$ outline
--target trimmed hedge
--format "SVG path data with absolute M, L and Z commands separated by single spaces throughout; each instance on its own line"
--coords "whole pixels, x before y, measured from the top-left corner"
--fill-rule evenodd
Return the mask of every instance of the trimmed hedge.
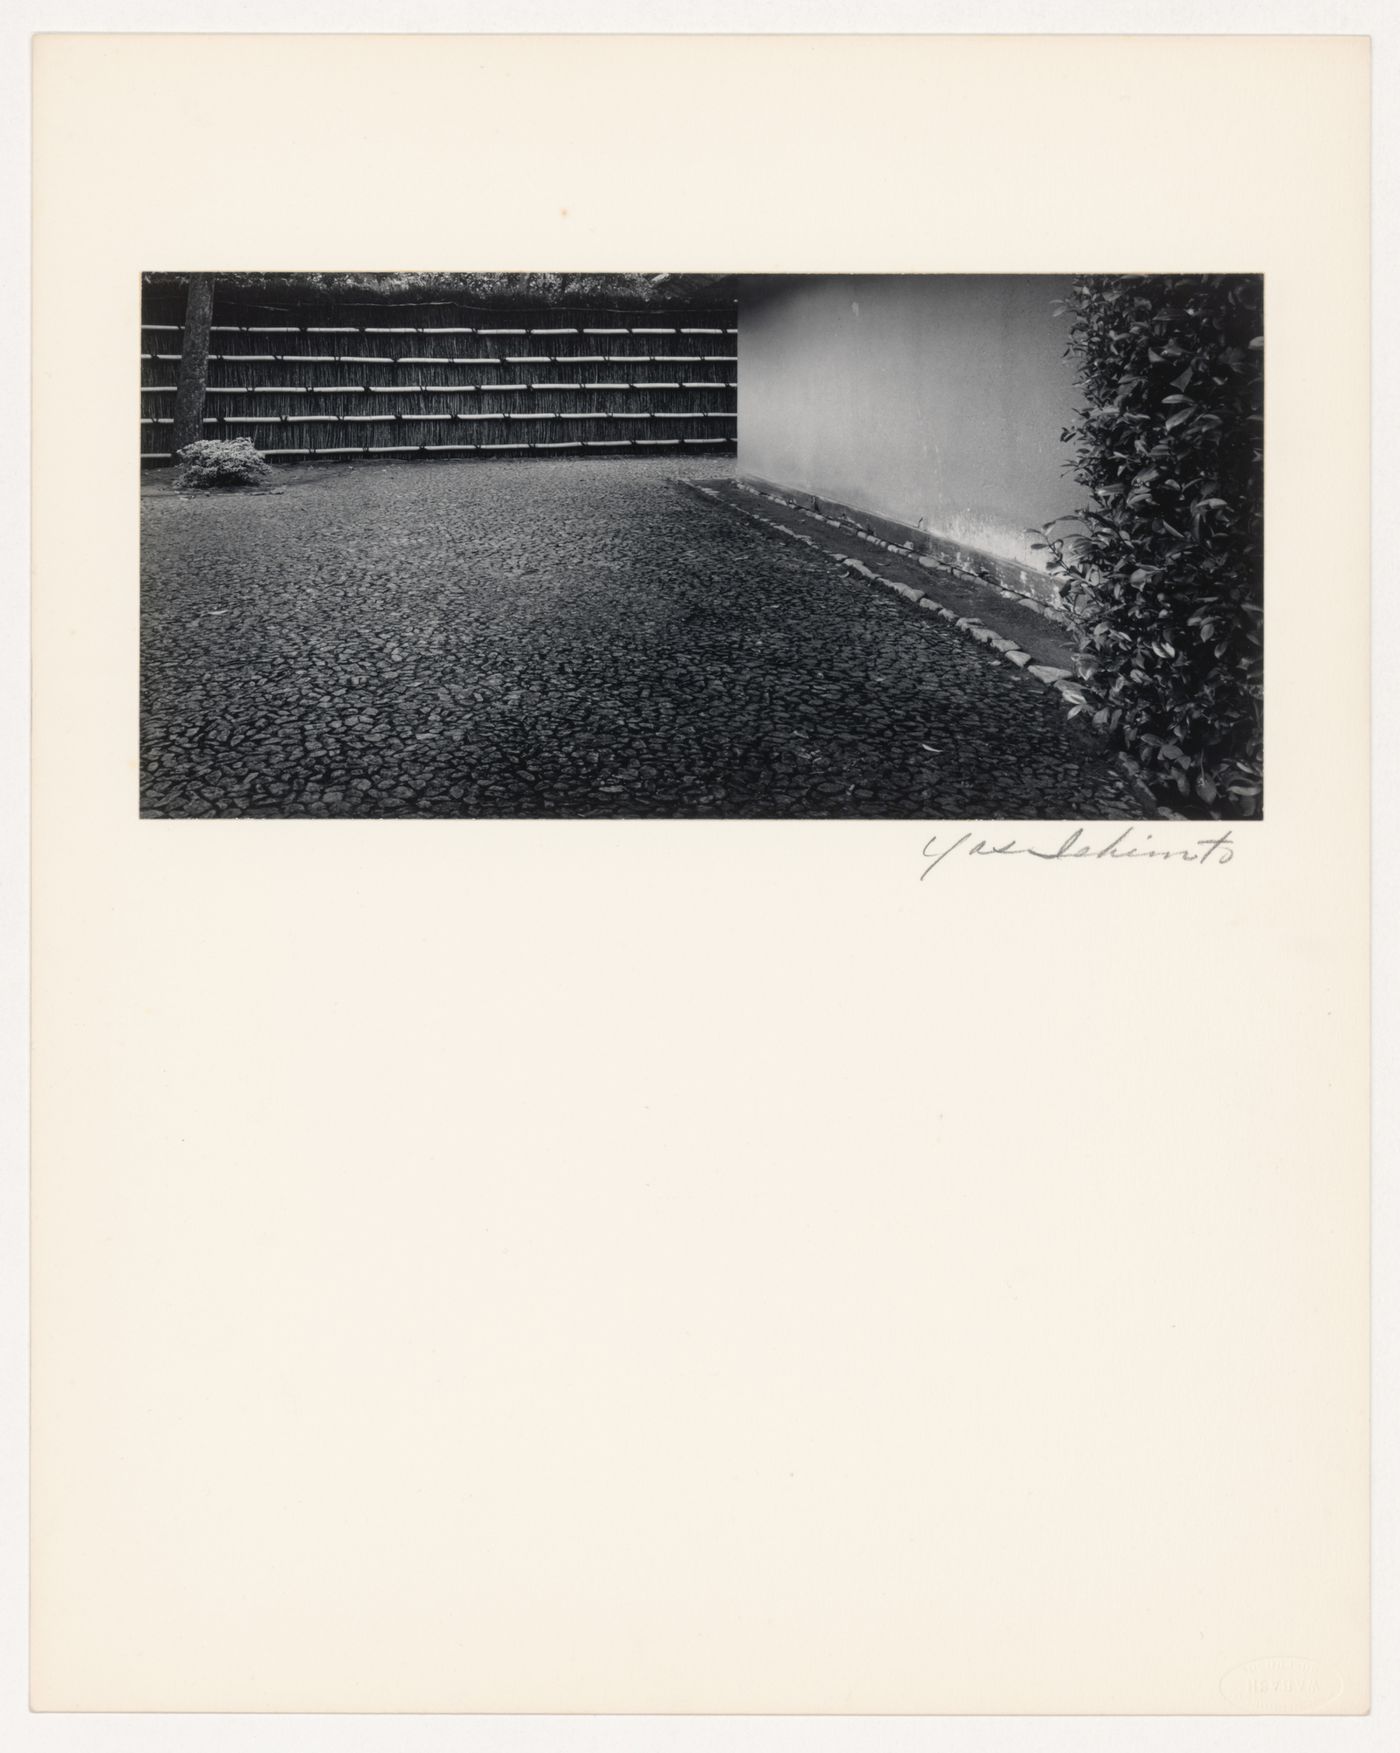
M 1088 504 L 1039 533 L 1079 637 L 1085 713 L 1143 766 L 1148 778 L 1193 810 L 1232 816 L 1256 815 L 1262 807 L 1263 355 L 1262 276 L 1112 276 L 1079 278 L 1064 305 L 1070 317 L 1068 356 L 1075 360 L 1086 403 L 1062 437 L 1073 447 L 1072 477 L 1088 490 Z M 1080 527 L 1056 536 L 1049 529 L 1069 522 Z
M 235 298 L 250 302 L 264 298 L 301 304 L 313 299 L 332 304 L 412 303 L 437 301 L 493 307 L 570 305 L 601 308 L 649 306 L 686 308 L 707 305 L 715 301 L 714 285 L 733 276 L 698 274 L 491 272 L 307 272 L 295 273 L 228 271 L 216 275 L 216 289 L 221 304 Z M 155 270 L 142 276 L 147 291 L 175 293 L 182 301 L 191 273 Z

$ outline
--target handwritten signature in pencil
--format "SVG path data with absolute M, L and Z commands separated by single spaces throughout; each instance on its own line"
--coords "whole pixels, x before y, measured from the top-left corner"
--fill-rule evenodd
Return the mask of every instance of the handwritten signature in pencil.
M 932 835 L 923 847 L 924 868 L 919 879 L 924 880 L 955 854 L 970 858 L 1026 857 L 1044 862 L 1068 862 L 1082 860 L 1151 860 L 1199 866 L 1225 866 L 1233 860 L 1236 848 L 1230 830 L 1183 845 L 1150 845 L 1154 835 L 1129 826 L 1105 842 L 1085 838 L 1083 828 L 1075 828 L 1055 846 L 1022 843 L 1013 837 L 1003 840 L 975 838 L 969 830 L 941 845 L 939 835 Z

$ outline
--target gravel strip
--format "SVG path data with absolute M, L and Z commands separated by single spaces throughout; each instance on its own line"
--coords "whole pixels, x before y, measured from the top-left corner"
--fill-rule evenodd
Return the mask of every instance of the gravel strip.
M 1051 691 L 894 594 L 675 486 L 676 475 L 715 479 L 718 458 L 650 458 L 355 464 L 281 472 L 272 493 L 190 496 L 150 482 L 142 498 L 142 812 L 151 817 L 677 817 L 1137 819 L 1148 813 L 1097 738 L 1065 717 Z

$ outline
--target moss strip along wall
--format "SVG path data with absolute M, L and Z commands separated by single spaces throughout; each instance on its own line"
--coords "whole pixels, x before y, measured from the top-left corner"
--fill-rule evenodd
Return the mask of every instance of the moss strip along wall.
M 734 306 L 683 313 L 666 310 L 515 310 L 445 305 L 274 309 L 220 303 L 216 291 L 203 426 L 205 437 L 247 437 L 270 459 L 371 454 L 430 454 L 692 449 L 730 450 L 736 436 L 737 330 Z M 141 373 L 142 461 L 169 462 L 181 347 L 182 298 L 148 292 L 143 313 Z

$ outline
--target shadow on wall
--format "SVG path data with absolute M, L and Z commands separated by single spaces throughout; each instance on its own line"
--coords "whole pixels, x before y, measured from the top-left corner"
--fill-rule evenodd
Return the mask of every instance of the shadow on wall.
M 740 297 L 741 354 L 744 376 L 739 453 L 740 474 L 884 523 L 950 564 L 1048 605 L 1058 594 L 1038 563 L 1030 530 L 1077 503 L 1061 436 L 1077 404 L 1074 370 L 1065 356 L 1068 324 L 1054 307 L 1070 288 L 1069 276 L 911 276 L 757 278 L 744 283 Z

